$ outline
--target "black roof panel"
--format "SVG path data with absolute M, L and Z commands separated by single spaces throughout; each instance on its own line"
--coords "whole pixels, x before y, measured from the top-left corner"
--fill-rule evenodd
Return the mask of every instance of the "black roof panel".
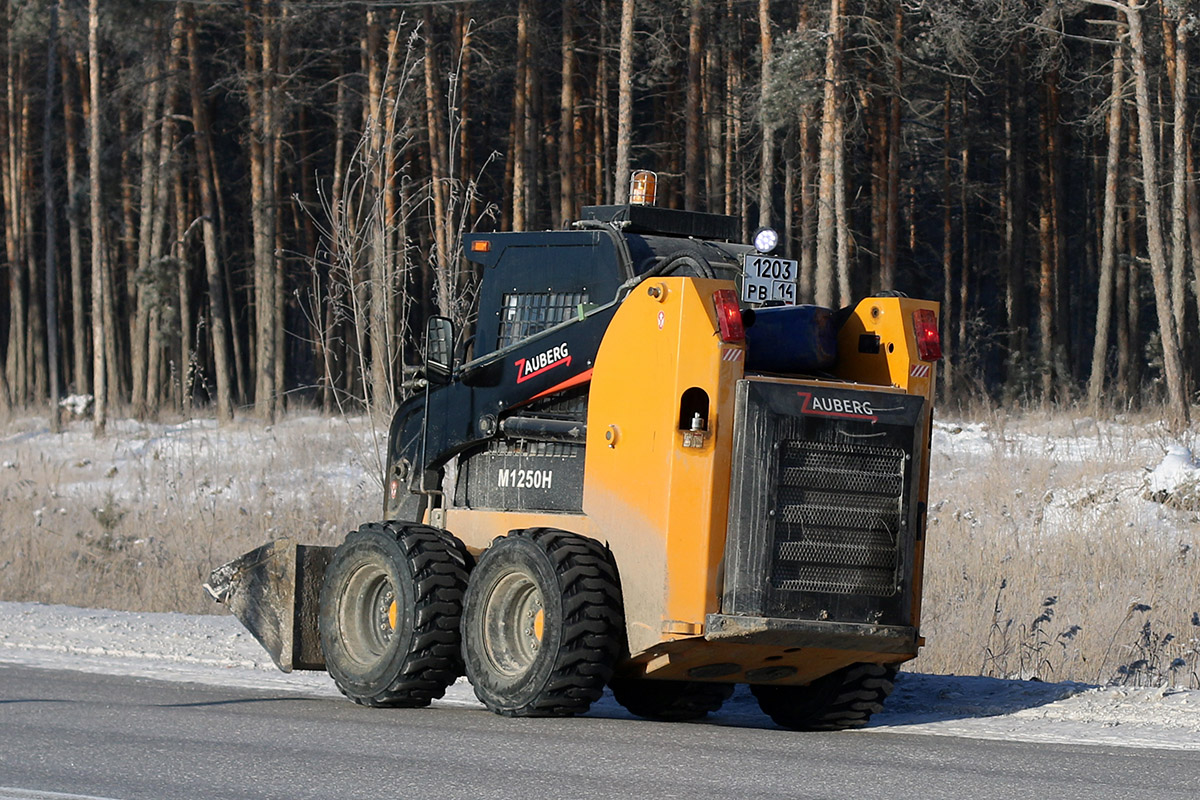
M 655 206 L 627 204 L 623 205 L 588 206 L 582 207 L 582 219 L 613 223 L 625 223 L 623 229 L 628 233 L 640 233 L 690 237 L 701 239 L 736 240 L 742 235 L 740 217 L 663 208 Z

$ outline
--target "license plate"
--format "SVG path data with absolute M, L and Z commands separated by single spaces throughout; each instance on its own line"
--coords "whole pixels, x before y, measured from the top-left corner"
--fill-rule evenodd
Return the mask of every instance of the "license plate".
M 759 255 L 746 255 L 744 262 L 744 277 L 742 291 L 742 302 L 753 303 L 781 302 L 786 305 L 796 305 L 796 288 L 798 273 L 798 261 Z

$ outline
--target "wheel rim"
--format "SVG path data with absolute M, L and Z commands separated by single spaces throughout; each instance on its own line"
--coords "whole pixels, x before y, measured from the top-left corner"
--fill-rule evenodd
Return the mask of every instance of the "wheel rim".
M 381 657 L 386 651 L 395 633 L 397 608 L 395 591 L 388 573 L 376 565 L 367 564 L 356 570 L 347 582 L 341 605 L 341 629 L 344 633 L 343 640 L 349 655 L 360 663 L 369 663 Z
M 536 658 L 541 647 L 545 618 L 543 596 L 531 577 L 522 572 L 512 572 L 499 579 L 489 593 L 484 608 L 484 650 L 493 668 L 508 677 L 518 676 L 528 670 Z

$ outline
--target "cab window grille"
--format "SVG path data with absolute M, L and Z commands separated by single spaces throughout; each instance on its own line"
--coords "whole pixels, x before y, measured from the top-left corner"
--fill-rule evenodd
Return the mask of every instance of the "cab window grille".
M 545 292 L 541 293 L 511 293 L 503 295 L 500 313 L 500 322 L 497 349 L 501 349 L 517 342 L 528 338 L 568 320 L 574 315 L 579 305 L 588 302 L 588 294 L 584 292 Z

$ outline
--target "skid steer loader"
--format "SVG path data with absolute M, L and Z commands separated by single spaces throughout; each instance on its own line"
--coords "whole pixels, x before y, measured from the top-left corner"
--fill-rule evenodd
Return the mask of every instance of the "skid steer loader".
M 897 666 L 918 653 L 932 392 L 940 350 L 936 303 L 896 295 L 869 297 L 842 311 L 795 304 L 796 263 L 770 255 L 772 232 L 764 229 L 755 246 L 740 244 L 737 218 L 635 204 L 588 207 L 567 231 L 468 234 L 463 254 L 482 271 L 477 320 L 468 337 L 441 316 L 427 321 L 423 390 L 398 408 L 390 427 L 382 520 L 363 525 L 336 548 L 276 540 L 214 570 L 207 587 L 258 638 L 281 669 L 326 669 L 346 696 L 368 706 L 424 706 L 465 673 L 485 707 L 510 717 L 584 713 L 609 685 L 618 701 L 637 716 L 691 720 L 717 709 L 738 684 L 748 684 L 766 715 L 795 730 L 862 727 L 890 693 Z

